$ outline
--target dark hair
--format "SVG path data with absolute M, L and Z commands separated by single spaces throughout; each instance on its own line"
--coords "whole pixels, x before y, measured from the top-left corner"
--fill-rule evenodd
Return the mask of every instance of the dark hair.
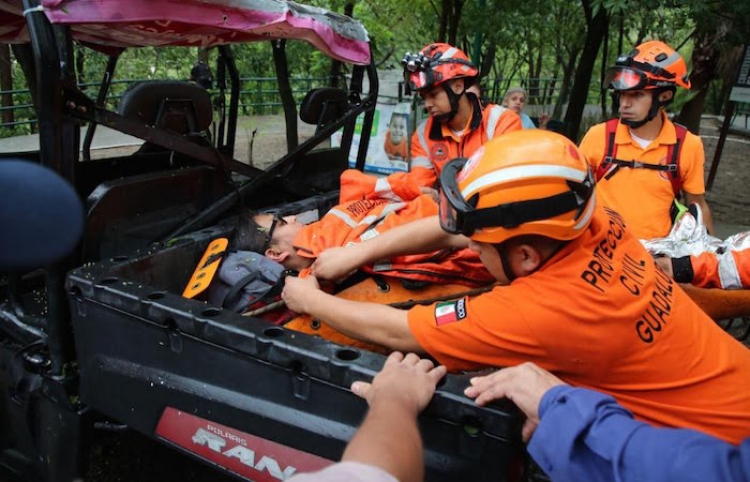
M 547 250 L 556 250 L 560 246 L 566 244 L 566 241 L 557 240 L 546 236 L 535 234 L 522 234 L 524 235 L 515 236 L 507 239 L 501 243 L 493 245 L 497 248 L 501 245 L 504 245 L 508 247 L 517 246 L 524 244 L 528 244 L 533 246 L 538 249 Z
M 234 234 L 230 241 L 230 248 L 236 250 L 252 251 L 264 255 L 263 250 L 268 232 L 266 228 L 258 224 L 254 219 L 258 212 L 250 209 L 246 209 L 241 212 L 238 217 Z

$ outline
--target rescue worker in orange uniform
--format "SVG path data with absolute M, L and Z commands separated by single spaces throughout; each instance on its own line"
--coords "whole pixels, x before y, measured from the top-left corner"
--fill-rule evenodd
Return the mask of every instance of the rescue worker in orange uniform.
M 410 87 L 421 95 L 429 116 L 416 130 L 412 136 L 410 178 L 436 199 L 436 183 L 443 166 L 451 159 L 458 157 L 468 157 L 487 141 L 501 134 L 523 128 L 520 117 L 510 109 L 491 104 L 482 107 L 476 94 L 467 90 L 477 82 L 478 70 L 463 51 L 445 43 L 434 43 L 426 46 L 417 54 L 407 53 L 402 61 Z
M 750 288 L 750 248 L 739 250 L 730 250 L 720 254 L 709 252 L 705 252 L 697 255 L 674 258 L 665 257 L 657 258 L 657 263 L 679 283 L 689 283 L 695 286 L 703 288 L 735 289 Z
M 750 391 L 740 389 L 750 377 L 750 351 L 715 324 L 687 296 L 678 285 L 660 269 L 617 212 L 597 205 L 589 165 L 576 146 L 561 135 L 543 130 L 526 130 L 506 134 L 490 141 L 468 159 L 455 159 L 442 168 L 439 216 L 414 221 L 367 242 L 322 253 L 312 268 L 316 277 L 341 276 L 360 264 L 394 255 L 448 247 L 473 249 L 500 284 L 490 291 L 473 297 L 402 310 L 388 306 L 340 299 L 320 291 L 315 277 L 288 279 L 281 296 L 291 310 L 317 317 L 348 336 L 397 349 L 428 354 L 453 372 L 534 362 L 572 385 L 595 389 L 612 395 L 640 419 L 656 425 L 695 428 L 736 444 L 750 434 Z
M 613 120 L 593 126 L 580 143 L 580 148 L 589 161 L 597 178 L 597 192 L 603 205 L 619 212 L 626 221 L 631 232 L 641 239 L 664 237 L 670 232 L 672 224 L 671 211 L 675 198 L 684 195 L 684 204 L 698 203 L 709 233 L 713 232 L 712 216 L 705 199 L 704 172 L 704 149 L 700 138 L 670 121 L 664 109 L 673 101 L 677 86 L 690 89 L 686 65 L 681 55 L 661 41 L 648 41 L 638 46 L 631 52 L 618 58 L 614 67 L 609 70 L 605 82 L 606 87 L 613 90 L 615 101 L 619 106 L 619 121 Z
M 237 249 L 261 253 L 291 270 L 299 271 L 305 274 L 320 253 L 329 248 L 346 246 L 376 237 L 396 227 L 424 217 L 437 215 L 438 206 L 429 195 L 421 194 L 405 177 L 404 173 L 379 179 L 354 170 L 347 170 L 342 176 L 342 202 L 329 211 L 319 220 L 306 225 L 298 222 L 295 216 L 278 217 L 271 214 L 256 214 L 241 217 L 235 234 L 234 245 Z M 454 283 L 469 286 L 481 286 L 493 283 L 495 278 L 485 269 L 476 253 L 466 249 L 445 249 L 420 254 L 391 257 L 373 261 L 363 268 L 365 272 L 415 281 L 425 281 L 442 284 Z M 382 191 L 402 196 L 395 199 L 381 196 Z M 361 181 L 378 179 L 374 190 L 371 184 Z

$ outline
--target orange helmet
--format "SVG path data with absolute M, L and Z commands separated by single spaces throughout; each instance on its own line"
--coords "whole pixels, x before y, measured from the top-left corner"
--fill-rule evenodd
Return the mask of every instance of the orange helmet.
M 594 181 L 587 162 L 574 143 L 563 136 L 549 131 L 532 129 L 510 132 L 488 142 L 469 159 L 453 159 L 441 171 L 440 222 L 444 231 L 468 236 L 475 241 L 498 244 L 516 236 L 533 234 L 560 240 L 570 240 L 582 234 L 590 223 L 595 206 Z
M 605 88 L 611 88 L 616 91 L 656 89 L 678 85 L 690 90 L 690 82 L 687 77 L 687 68 L 684 60 L 680 54 L 666 44 L 660 41 L 648 41 L 638 46 L 631 52 L 618 58 L 613 68 L 609 69 L 605 82 Z
M 402 61 L 411 89 L 417 91 L 431 88 L 449 80 L 457 78 L 469 77 L 473 78 L 478 75 L 478 69 L 469 61 L 468 56 L 461 50 L 446 43 L 434 43 L 426 46 L 417 54 L 406 53 Z

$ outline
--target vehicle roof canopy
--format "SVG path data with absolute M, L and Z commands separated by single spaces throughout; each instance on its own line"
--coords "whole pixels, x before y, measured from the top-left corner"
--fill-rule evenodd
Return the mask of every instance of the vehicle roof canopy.
M 269 40 L 279 38 L 305 40 L 330 57 L 345 62 L 363 65 L 370 63 L 370 52 L 367 32 L 361 24 L 352 18 L 320 8 L 301 5 L 293 2 L 281 0 L 41 0 L 40 8 L 52 23 L 68 25 L 75 40 L 103 50 L 112 47 L 175 46 L 208 47 L 227 44 Z M 29 41 L 22 0 L 0 0 L 0 43 L 24 43 Z

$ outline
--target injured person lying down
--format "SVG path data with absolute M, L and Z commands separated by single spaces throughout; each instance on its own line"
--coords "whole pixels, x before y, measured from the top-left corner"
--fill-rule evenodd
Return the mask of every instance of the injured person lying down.
M 397 175 L 379 181 L 388 183 L 388 187 L 379 190 L 367 185 L 368 180 L 357 171 L 349 170 L 342 175 L 342 192 L 339 203 L 318 220 L 307 225 L 297 222 L 295 216 L 278 217 L 270 214 L 248 213 L 240 217 L 233 242 L 236 249 L 260 253 L 281 264 L 287 269 L 302 272 L 309 269 L 322 251 L 335 247 L 344 247 L 371 239 L 393 228 L 410 222 L 438 214 L 438 207 L 431 197 L 414 190 L 408 182 L 400 183 Z M 431 282 L 440 284 L 453 283 L 475 287 L 490 284 L 495 280 L 483 266 L 477 254 L 469 249 L 443 249 L 427 253 L 401 256 L 376 262 L 363 268 L 364 272 L 407 280 Z
M 342 178 L 342 183 L 348 180 L 339 203 L 317 220 L 306 224 L 299 222 L 296 215 L 282 216 L 248 210 L 240 214 L 229 248 L 242 252 L 259 253 L 281 265 L 288 272 L 298 272 L 302 277 L 308 274 L 319 253 L 332 247 L 344 247 L 373 238 L 395 227 L 439 213 L 437 205 L 431 197 L 408 189 L 401 190 L 397 178 L 389 177 L 388 196 L 381 196 L 370 187 L 364 185 L 362 190 L 352 189 L 352 179 L 359 174 L 347 172 Z M 366 265 L 360 271 L 369 276 L 329 288 L 344 298 L 408 307 L 416 303 L 461 297 L 494 283 L 495 279 L 484 267 L 476 253 L 466 248 L 459 249 L 451 248 L 420 254 L 400 256 Z M 348 345 L 362 344 L 342 336 L 320 333 L 320 320 L 306 319 L 294 319 L 284 326 L 311 332 Z M 211 300 L 228 308 L 226 304 L 216 301 L 216 289 Z M 311 323 L 318 328 L 312 331 L 305 329 Z

